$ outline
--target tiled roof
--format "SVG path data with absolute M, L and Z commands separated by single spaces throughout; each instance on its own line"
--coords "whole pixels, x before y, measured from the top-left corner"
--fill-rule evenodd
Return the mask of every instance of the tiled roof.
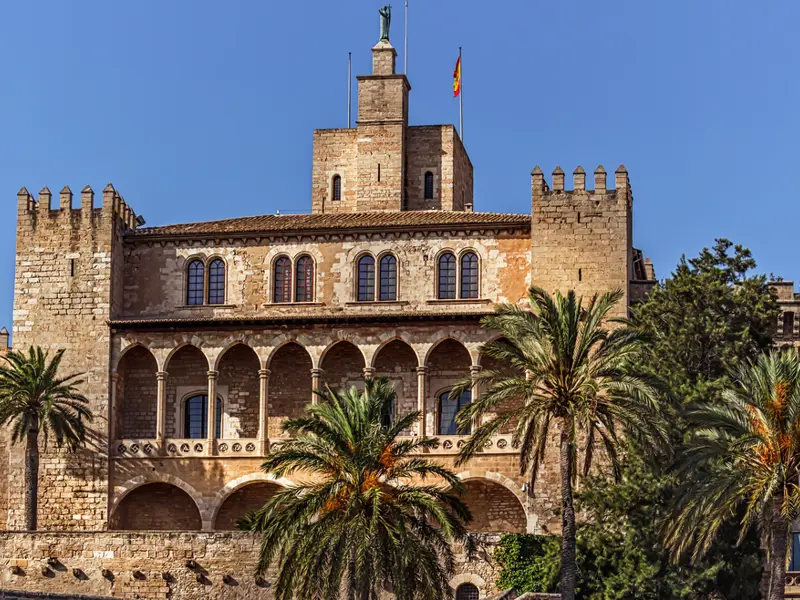
M 530 227 L 531 215 L 519 214 L 448 211 L 396 211 L 392 212 L 378 212 L 288 215 L 265 215 L 213 221 L 140 228 L 126 234 L 133 237 L 170 236 L 191 237 L 197 235 L 212 234 L 275 233 L 361 229 L 394 229 L 452 227 L 460 228 L 476 226 L 499 227 Z

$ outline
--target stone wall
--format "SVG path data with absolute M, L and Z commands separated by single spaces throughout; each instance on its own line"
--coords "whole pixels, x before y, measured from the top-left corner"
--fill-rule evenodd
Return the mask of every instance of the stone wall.
M 430 126 L 409 126 L 408 131 L 407 203 L 408 210 L 465 210 L 465 205 L 473 205 L 473 181 L 472 166 L 453 125 L 432 125 Z M 426 200 L 424 196 L 424 180 L 426 171 L 434 175 L 434 198 Z

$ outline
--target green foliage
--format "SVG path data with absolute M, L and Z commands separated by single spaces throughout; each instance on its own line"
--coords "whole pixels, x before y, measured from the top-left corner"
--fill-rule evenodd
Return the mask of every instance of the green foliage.
M 473 544 L 465 528 L 472 515 L 457 494 L 464 489 L 459 479 L 450 471 L 423 456 L 438 444 L 436 438 L 396 439 L 416 422 L 419 413 L 411 413 L 393 422 L 387 418 L 396 396 L 387 378 L 366 380 L 364 391 L 317 391 L 320 401 L 307 407 L 305 416 L 285 421 L 282 428 L 292 436 L 264 461 L 263 469 L 279 478 L 301 472 L 304 482 L 278 492 L 262 508 L 242 521 L 240 527 L 262 533 L 259 574 L 272 564 L 278 569 L 274 592 L 276 599 L 334 600 L 344 596 L 361 600 L 376 600 L 383 589 L 391 589 L 398 600 L 440 600 L 446 597 L 454 565 L 452 542 L 461 542 L 470 556 Z
M 530 592 L 555 592 L 558 583 L 560 560 L 560 546 L 558 537 L 527 534 L 508 534 L 501 537 L 499 544 L 492 557 L 501 569 L 496 585 L 501 590 L 513 588 L 519 593 Z

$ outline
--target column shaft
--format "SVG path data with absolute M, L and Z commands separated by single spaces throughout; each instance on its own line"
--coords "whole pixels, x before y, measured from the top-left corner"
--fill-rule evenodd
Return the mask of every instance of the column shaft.
M 156 373 L 157 381 L 157 410 L 156 433 L 156 437 L 159 447 L 162 448 L 166 433 L 166 388 L 167 372 L 161 371 Z
M 427 373 L 428 369 L 424 366 L 420 366 L 416 368 L 418 380 L 418 404 L 417 409 L 420 413 L 418 427 L 418 433 L 420 437 L 426 437 L 426 403 Z
M 268 420 L 269 416 L 268 405 L 268 390 L 270 369 L 259 369 L 259 424 L 258 437 L 260 449 L 260 453 L 264 456 L 267 452 L 269 443 L 268 440 Z
M 216 427 L 216 383 L 218 372 L 211 369 L 208 373 L 208 402 L 207 425 L 207 442 L 206 455 L 210 456 L 215 454 L 215 440 L 217 436 Z

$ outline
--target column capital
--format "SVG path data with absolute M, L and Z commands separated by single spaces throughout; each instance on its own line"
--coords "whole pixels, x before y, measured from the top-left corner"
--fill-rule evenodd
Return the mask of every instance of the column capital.
M 324 372 L 325 371 L 321 368 L 316 367 L 311 369 L 311 372 L 312 376 L 321 376 Z
M 112 370 L 111 373 L 111 380 L 112 382 L 116 382 L 118 380 L 119 376 L 119 374 L 116 370 Z
M 209 379 L 215 379 L 218 377 L 219 373 L 219 371 L 215 370 L 209 370 L 207 373 Z
M 418 375 L 422 375 L 427 374 L 427 373 L 429 369 L 427 366 L 416 366 L 416 371 Z
M 258 373 L 260 377 L 265 378 L 269 378 L 271 371 L 272 370 L 264 368 L 266 369 L 259 369 Z
M 373 367 L 366 366 L 368 367 L 364 367 L 363 371 L 365 378 L 373 378 L 377 370 Z
M 168 372 L 164 371 L 158 371 L 156 374 L 157 379 L 160 380 L 166 380 L 168 376 Z
M 475 375 L 479 373 L 484 369 L 481 365 L 471 365 L 469 368 L 471 375 Z

